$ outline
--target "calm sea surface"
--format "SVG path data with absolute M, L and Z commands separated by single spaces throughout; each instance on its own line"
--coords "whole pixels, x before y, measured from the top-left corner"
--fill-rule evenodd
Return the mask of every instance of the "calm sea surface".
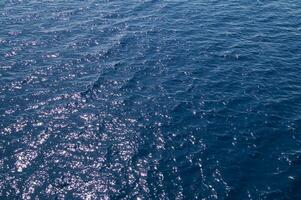
M 118 0 L 3 0 L 0 6 L 0 199 L 148 199 L 258 200 L 278 200 L 301 199 L 301 0 L 223 0 L 122 1 Z

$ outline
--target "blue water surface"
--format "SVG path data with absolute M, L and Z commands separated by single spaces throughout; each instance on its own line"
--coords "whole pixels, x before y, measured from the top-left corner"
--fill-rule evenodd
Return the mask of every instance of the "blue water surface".
M 0 199 L 157 199 L 250 200 L 301 199 L 301 0 L 295 0 L 144 0 L 3 0 L 0 7 Z

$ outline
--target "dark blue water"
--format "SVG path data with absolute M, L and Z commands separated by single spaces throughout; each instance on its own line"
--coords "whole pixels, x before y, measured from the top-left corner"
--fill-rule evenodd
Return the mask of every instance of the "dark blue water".
M 249 200 L 301 199 L 301 0 L 265 0 L 251 1 L 225 0 L 153 1 L 65 0 L 7 0 L 0 3 L 0 185 L 1 199 L 202 199 Z

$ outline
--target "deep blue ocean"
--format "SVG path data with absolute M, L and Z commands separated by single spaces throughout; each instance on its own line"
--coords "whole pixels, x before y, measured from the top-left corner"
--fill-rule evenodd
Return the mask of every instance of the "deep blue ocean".
M 0 4 L 0 200 L 76 199 L 133 200 L 155 199 L 170 200 L 301 200 L 301 0 L 295 0 L 84 0 L 2 0 Z

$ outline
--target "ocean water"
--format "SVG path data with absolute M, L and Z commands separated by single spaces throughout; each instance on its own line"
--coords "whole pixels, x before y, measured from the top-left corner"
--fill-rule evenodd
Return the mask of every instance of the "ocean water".
M 301 199 L 301 0 L 224 0 L 149 0 L 126 0 L 7 0 L 0 2 L 0 199 L 157 199 L 250 200 Z

